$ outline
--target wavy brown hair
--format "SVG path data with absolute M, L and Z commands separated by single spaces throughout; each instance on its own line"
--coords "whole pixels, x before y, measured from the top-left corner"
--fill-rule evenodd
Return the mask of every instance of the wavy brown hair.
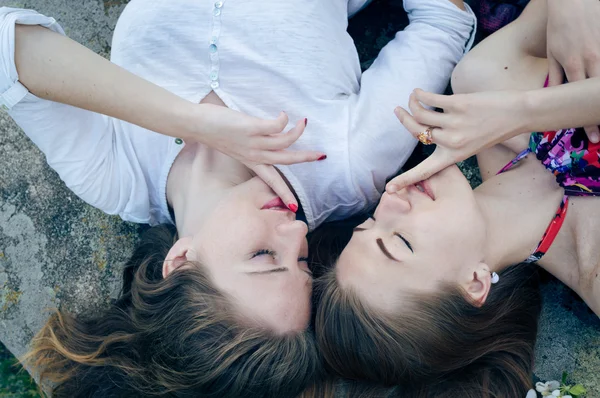
M 56 311 L 33 341 L 32 348 L 24 360 L 45 385 L 52 385 L 52 397 L 136 397 L 140 396 L 229 398 L 238 397 L 295 397 L 318 377 L 320 367 L 315 340 L 309 331 L 280 334 L 244 324 L 232 307 L 230 298 L 216 288 L 206 270 L 199 264 L 174 271 L 166 278 L 162 279 L 162 263 L 177 237 L 173 227 L 161 226 L 148 230 L 125 268 L 122 296 L 103 314 L 95 318 L 85 319 Z
M 485 304 L 480 307 L 472 306 L 459 286 L 445 284 L 436 295 L 426 294 L 416 295 L 391 314 L 369 306 L 351 287 L 342 287 L 338 282 L 334 268 L 329 267 L 317 281 L 315 292 L 315 334 L 328 371 L 332 374 L 353 382 L 336 396 L 353 397 L 424 397 L 500 398 L 525 396 L 532 383 L 534 352 L 541 302 L 537 265 L 519 264 L 500 273 L 500 282 L 492 287 Z M 317 247 L 314 252 L 321 253 L 320 259 L 335 264 L 336 255 Z M 344 242 L 328 242 L 326 246 L 343 247 L 351 235 L 342 233 Z

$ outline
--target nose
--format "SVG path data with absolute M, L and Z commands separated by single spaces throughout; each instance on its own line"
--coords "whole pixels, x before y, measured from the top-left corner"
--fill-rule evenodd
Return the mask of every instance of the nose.
M 292 263 L 297 263 L 298 257 L 304 257 L 307 253 L 307 249 L 306 236 L 308 232 L 308 227 L 304 222 L 298 220 L 282 223 L 276 226 L 276 231 L 280 239 L 281 245 L 285 248 L 282 250 Z
M 304 222 L 297 220 L 293 220 L 295 221 L 281 223 L 276 226 L 277 232 L 284 238 L 290 240 L 297 241 L 304 240 L 308 232 L 308 227 Z
M 408 213 L 411 209 L 411 204 L 403 194 L 405 190 L 402 190 L 393 194 L 384 193 L 381 200 L 376 212 L 378 217 L 376 218 L 381 218 L 382 216 Z

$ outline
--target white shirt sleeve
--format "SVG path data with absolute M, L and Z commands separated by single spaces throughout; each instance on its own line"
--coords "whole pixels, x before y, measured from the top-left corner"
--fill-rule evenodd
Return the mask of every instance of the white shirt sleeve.
M 374 186 L 360 186 L 361 190 L 368 195 L 374 195 L 383 190 L 386 179 L 396 173 L 409 157 L 417 142 L 401 124 L 393 112 L 396 106 L 408 107 L 409 94 L 416 88 L 441 94 L 447 86 L 453 69 L 472 44 L 475 32 L 476 18 L 466 3 L 467 12 L 463 11 L 447 0 L 404 0 L 404 7 L 411 23 L 383 48 L 371 67 L 362 74 L 360 91 L 353 100 L 350 117 L 350 166 L 356 182 L 374 181 Z
M 127 192 L 131 190 L 131 181 L 126 177 L 131 174 L 122 169 L 128 166 L 116 161 L 115 136 L 114 120 L 103 115 L 55 102 L 39 98 L 29 92 L 19 81 L 14 57 L 15 49 L 15 24 L 40 25 L 64 35 L 64 31 L 55 20 L 30 10 L 1 7 L 0 15 L 0 107 L 8 113 L 45 155 L 48 163 L 59 175 L 69 188 L 86 202 L 110 214 L 120 214 L 127 204 Z

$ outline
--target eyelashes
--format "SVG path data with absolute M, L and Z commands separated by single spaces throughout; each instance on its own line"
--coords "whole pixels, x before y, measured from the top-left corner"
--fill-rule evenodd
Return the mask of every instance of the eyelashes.
M 273 257 L 275 257 L 277 253 L 273 251 L 265 249 L 263 249 L 256 251 L 251 258 L 254 258 L 263 255 L 269 255 Z
M 403 236 L 398 233 L 394 233 L 394 235 L 401 239 L 406 245 L 411 252 L 414 253 L 414 251 L 411 244 L 410 244 L 408 240 L 406 240 Z M 370 219 L 375 222 L 376 220 L 374 216 L 371 216 Z
M 264 255 L 268 255 L 274 258 L 277 256 L 277 253 L 274 251 L 266 249 L 262 249 L 257 251 L 251 256 L 251 258 L 255 258 Z M 308 262 L 308 257 L 299 257 L 298 260 L 300 262 Z
M 401 235 L 397 233 L 395 233 L 395 236 L 399 237 L 406 245 L 413 254 L 414 252 L 410 243 Z

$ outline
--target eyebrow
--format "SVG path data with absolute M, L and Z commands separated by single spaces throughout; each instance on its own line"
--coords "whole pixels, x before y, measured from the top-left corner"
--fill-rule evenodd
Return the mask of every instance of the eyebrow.
M 400 262 L 401 261 L 397 259 L 388 251 L 381 238 L 376 238 L 376 242 L 378 246 L 385 256 L 392 260 L 396 262 Z M 359 227 L 357 227 L 352 230 L 355 232 L 365 231 L 367 229 Z
M 280 268 L 275 268 L 267 270 L 261 271 L 251 271 L 245 273 L 247 274 L 267 274 L 274 273 L 287 272 L 289 268 L 285 267 L 278 267 Z
M 400 262 L 399 260 L 392 256 L 392 254 L 388 251 L 383 242 L 381 238 L 377 238 L 376 241 L 379 247 L 385 256 L 392 260 L 396 262 Z

